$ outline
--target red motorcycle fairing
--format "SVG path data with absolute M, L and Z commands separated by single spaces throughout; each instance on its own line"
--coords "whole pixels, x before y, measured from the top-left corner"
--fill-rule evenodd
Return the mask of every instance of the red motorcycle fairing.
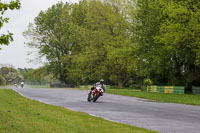
M 98 90 L 95 88 L 93 91 L 92 96 L 93 94 L 93 97 L 97 95 L 98 94 Z

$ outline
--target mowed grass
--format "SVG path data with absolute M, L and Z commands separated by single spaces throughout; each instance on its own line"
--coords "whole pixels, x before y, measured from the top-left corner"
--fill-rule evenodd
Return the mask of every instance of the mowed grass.
M 183 104 L 196 105 L 200 105 L 200 97 L 199 95 L 183 94 L 170 94 L 156 93 L 144 92 L 133 89 L 108 89 L 107 88 L 106 93 L 122 95 L 127 96 L 137 97 L 142 98 L 153 100 L 161 102 L 178 103 Z
M 118 123 L 108 121 L 98 117 L 94 117 L 84 113 L 68 110 L 64 108 L 58 106 L 54 106 L 42 103 L 32 100 L 26 98 L 11 90 L 0 89 L 0 133 L 58 133 L 153 133 L 154 131 L 149 130 Z

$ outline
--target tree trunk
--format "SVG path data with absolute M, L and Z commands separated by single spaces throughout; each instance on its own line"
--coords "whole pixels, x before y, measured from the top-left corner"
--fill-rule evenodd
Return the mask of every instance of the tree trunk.
M 124 85 L 128 79 L 129 75 L 128 77 L 128 74 L 122 73 L 118 75 L 118 88 L 123 88 L 124 86 Z
M 119 77 L 118 82 L 118 88 L 123 88 L 123 84 L 121 79 Z

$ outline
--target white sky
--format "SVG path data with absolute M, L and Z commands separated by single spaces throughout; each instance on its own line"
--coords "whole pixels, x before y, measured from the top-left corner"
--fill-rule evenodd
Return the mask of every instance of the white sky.
M 28 42 L 27 41 L 22 35 L 22 31 L 23 33 L 27 29 L 28 25 L 30 22 L 34 23 L 34 18 L 38 15 L 41 10 L 45 11 L 46 10 L 54 4 L 55 4 L 60 1 L 74 3 L 74 2 L 78 2 L 80 0 L 21 0 L 21 6 L 20 10 L 7 11 L 5 15 L 4 14 L 4 18 L 5 16 L 10 18 L 9 23 L 4 25 L 2 29 L 0 29 L 0 34 L 5 33 L 9 31 L 15 35 L 13 36 L 14 40 L 13 42 L 11 42 L 9 46 L 0 45 L 0 48 L 2 48 L 2 50 L 0 50 L 0 64 L 10 64 L 14 66 L 16 68 L 37 68 L 42 65 L 42 63 L 30 62 L 29 64 L 28 60 L 30 59 L 34 59 L 36 57 L 27 55 L 28 51 L 33 51 L 26 46 L 25 46 L 24 42 Z M 11 0 L 3 0 L 3 1 L 8 3 Z

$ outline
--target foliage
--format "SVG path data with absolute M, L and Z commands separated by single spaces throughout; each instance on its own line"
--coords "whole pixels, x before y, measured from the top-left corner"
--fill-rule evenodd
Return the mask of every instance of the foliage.
M 0 85 L 4 85 L 6 81 L 5 82 L 5 78 L 1 75 L 0 76 Z
M 3 83 L 8 84 L 13 84 L 14 82 L 18 82 L 22 79 L 19 77 L 19 75 L 16 69 L 11 67 L 3 67 L 1 68 L 0 69 L 0 76 L 1 74 L 4 80 L 5 78 L 5 82 Z
M 144 79 L 144 85 L 149 86 L 153 85 L 152 84 L 152 81 L 149 79 Z
M 111 5 L 107 2 L 95 1 L 96 0 L 88 2 L 86 1 L 80 5 L 80 9 L 85 11 L 85 15 L 84 20 L 84 24 L 78 26 L 79 29 L 81 29 L 81 33 L 76 33 L 78 38 L 74 39 L 79 40 L 79 44 L 82 44 L 82 48 L 80 52 L 73 56 L 74 61 L 76 69 L 75 72 L 79 72 L 79 75 L 82 75 L 81 80 L 85 83 L 90 83 L 98 80 L 104 78 L 108 83 L 110 79 L 110 81 L 116 83 L 121 87 L 123 86 L 129 77 L 129 71 L 130 71 L 129 67 L 133 64 L 131 59 L 128 58 L 129 52 L 133 49 L 130 34 L 126 32 L 129 30 L 129 24 L 127 21 L 128 18 L 124 17 L 121 13 L 124 5 L 120 3 L 122 1 L 110 1 Z M 69 70 L 72 76 L 75 69 Z M 114 8 L 111 6 L 115 6 Z M 75 15 L 78 16 L 79 14 Z
M 12 10 L 17 9 L 17 11 L 20 7 L 20 1 L 18 0 L 14 1 L 10 1 L 9 3 L 1 2 L 0 0 L 0 30 L 6 22 L 7 24 L 9 20 L 9 18 L 3 18 L 4 13 L 8 10 Z M 0 45 L 8 45 L 13 39 L 12 34 L 13 36 L 13 34 L 9 32 L 6 34 L 1 34 L 0 37 Z
M 162 22 L 160 26 L 159 35 L 155 36 L 155 41 L 159 43 L 163 43 L 164 44 L 163 48 L 167 52 L 168 52 L 172 59 L 172 63 L 174 64 L 174 68 L 172 69 L 175 69 L 174 74 L 175 79 L 172 80 L 178 82 L 181 80 L 186 81 L 184 82 L 189 83 L 194 80 L 198 80 L 198 82 L 200 82 L 199 77 L 196 73 L 200 71 L 199 57 L 198 57 L 200 42 L 199 32 L 197 32 L 197 28 L 200 26 L 198 21 L 199 21 L 198 17 L 200 12 L 200 3 L 195 0 L 190 1 L 189 0 L 185 1 L 172 1 L 168 2 L 165 6 L 163 10 L 163 16 L 167 16 L 164 22 Z M 180 77 L 185 77 L 183 78 Z
M 155 84 L 166 85 L 186 85 L 192 81 L 196 80 L 200 83 L 198 74 L 199 70 L 198 58 L 199 40 L 198 32 L 196 32 L 198 25 L 198 15 L 200 10 L 199 5 L 200 3 L 194 0 L 179 0 L 181 1 L 173 0 L 162 1 L 158 0 L 153 1 L 147 0 L 138 0 L 138 11 L 137 15 L 138 19 L 137 30 L 138 50 L 138 54 L 140 59 L 139 61 L 144 63 L 140 67 L 144 70 L 143 75 L 149 77 L 153 80 Z
M 26 44 L 33 48 L 38 48 L 40 56 L 45 56 L 47 60 L 47 65 L 48 71 L 65 83 L 80 84 L 91 84 L 102 78 L 106 81 L 106 84 L 117 85 L 121 89 L 124 85 L 131 86 L 134 84 L 144 84 L 143 80 L 149 78 L 154 84 L 165 85 L 180 85 L 191 86 L 192 83 L 200 83 L 200 77 L 198 73 L 200 72 L 200 54 L 199 50 L 200 44 L 199 28 L 200 2 L 193 0 L 126 0 L 84 0 L 74 4 L 64 3 L 60 2 L 50 8 L 46 11 L 42 11 L 35 19 L 34 24 L 30 24 L 27 31 L 23 35 L 31 40 Z
M 44 85 L 50 83 L 51 83 L 52 79 L 52 76 L 49 74 L 48 73 L 46 67 L 41 67 L 37 69 L 27 68 L 21 69 L 20 67 L 18 70 L 19 72 L 26 84 L 31 85 Z
M 47 63 L 48 69 L 53 73 L 55 77 L 59 78 L 62 81 L 66 82 L 66 74 L 65 65 L 62 61 L 62 56 L 64 56 L 69 53 L 70 49 L 69 35 L 70 34 L 69 27 L 69 19 L 68 15 L 70 10 L 70 7 L 68 3 L 65 4 L 61 2 L 55 5 L 54 5 L 46 11 L 45 12 L 41 11 L 39 15 L 35 18 L 35 25 L 31 24 L 30 23 L 27 31 L 23 33 L 24 36 L 28 38 L 28 37 L 32 39 L 32 41 L 26 44 L 30 47 L 39 49 L 39 52 L 40 56 L 45 56 L 48 62 Z
M 117 83 L 121 87 L 126 83 L 130 76 L 131 69 L 134 64 L 132 58 L 128 58 L 131 52 L 134 48 L 133 42 L 131 40 L 131 30 L 130 32 L 131 25 L 129 22 L 129 15 L 125 14 L 128 4 L 120 0 L 114 1 L 115 0 L 105 1 L 95 0 L 89 1 L 85 0 L 77 4 L 72 5 L 60 3 L 51 7 L 46 12 L 41 12 L 35 20 L 35 25 L 30 25 L 27 31 L 24 32 L 24 36 L 29 37 L 34 41 L 27 43 L 30 46 L 40 49 L 40 54 L 46 56 L 48 63 L 47 65 L 50 71 L 55 75 L 60 75 L 60 79 L 66 83 L 72 83 L 76 84 L 83 83 L 85 84 L 95 82 L 102 78 L 106 79 L 107 83 L 112 82 Z M 53 16 L 56 16 L 55 21 Z M 108 68 L 113 71 L 108 71 Z M 71 10 L 71 13 L 68 11 Z
M 5 84 L 7 85 L 16 83 L 19 84 L 22 80 L 26 83 L 24 84 L 37 85 L 42 85 L 57 81 L 55 80 L 51 74 L 49 74 L 46 68 L 47 67 L 42 67 L 37 69 L 27 68 L 23 68 L 25 69 L 20 68 L 16 69 L 10 66 L 5 66 L 1 68 L 0 69 L 0 85 Z

